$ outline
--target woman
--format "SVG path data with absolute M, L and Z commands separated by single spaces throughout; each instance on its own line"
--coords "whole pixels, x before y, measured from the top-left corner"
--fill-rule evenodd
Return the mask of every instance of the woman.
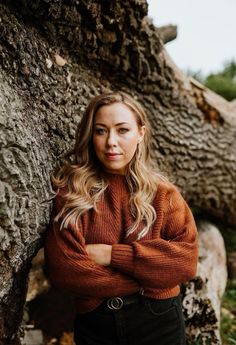
M 194 220 L 189 208 L 176 187 L 157 172 L 150 158 L 150 129 L 146 115 L 140 104 L 124 92 L 114 92 L 100 95 L 91 100 L 77 130 L 75 148 L 67 155 L 67 159 L 53 177 L 52 182 L 57 191 L 51 224 L 47 235 L 45 253 L 49 276 L 52 283 L 63 287 L 74 293 L 78 313 L 75 320 L 74 338 L 77 345 L 153 345 L 185 345 L 185 331 L 181 304 L 179 284 L 194 277 L 197 263 L 197 232 Z

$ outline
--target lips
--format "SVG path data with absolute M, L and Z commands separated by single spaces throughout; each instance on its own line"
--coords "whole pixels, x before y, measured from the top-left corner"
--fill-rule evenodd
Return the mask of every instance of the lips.
M 106 153 L 107 156 L 114 156 L 121 155 L 119 153 Z
M 107 158 L 113 160 L 111 159 L 115 159 L 121 155 L 120 153 L 106 153 L 106 156 Z

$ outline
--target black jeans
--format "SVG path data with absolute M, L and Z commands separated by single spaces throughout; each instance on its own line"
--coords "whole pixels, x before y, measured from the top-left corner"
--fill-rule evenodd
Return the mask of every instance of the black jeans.
M 93 311 L 85 314 L 77 314 L 74 326 L 74 338 L 76 345 L 185 345 L 185 329 L 182 308 L 181 297 L 179 296 L 162 300 L 156 300 L 140 296 L 140 301 L 136 303 L 125 305 L 120 310 L 110 310 L 107 306 L 105 301 L 97 308 Z

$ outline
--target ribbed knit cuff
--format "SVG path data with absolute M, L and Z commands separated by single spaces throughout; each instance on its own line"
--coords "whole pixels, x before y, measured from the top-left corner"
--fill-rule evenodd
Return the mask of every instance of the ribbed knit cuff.
M 134 270 L 134 258 L 133 247 L 129 245 L 125 244 L 113 244 L 112 247 L 111 262 L 111 266 L 115 268 L 121 272 L 129 274 L 132 274 Z

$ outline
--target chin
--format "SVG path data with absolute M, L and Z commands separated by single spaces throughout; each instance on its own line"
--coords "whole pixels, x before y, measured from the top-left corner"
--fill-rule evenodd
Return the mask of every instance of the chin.
M 104 165 L 105 168 L 108 172 L 120 174 L 124 174 L 125 172 L 125 167 L 117 167 L 111 166 L 113 167 L 106 165 Z

